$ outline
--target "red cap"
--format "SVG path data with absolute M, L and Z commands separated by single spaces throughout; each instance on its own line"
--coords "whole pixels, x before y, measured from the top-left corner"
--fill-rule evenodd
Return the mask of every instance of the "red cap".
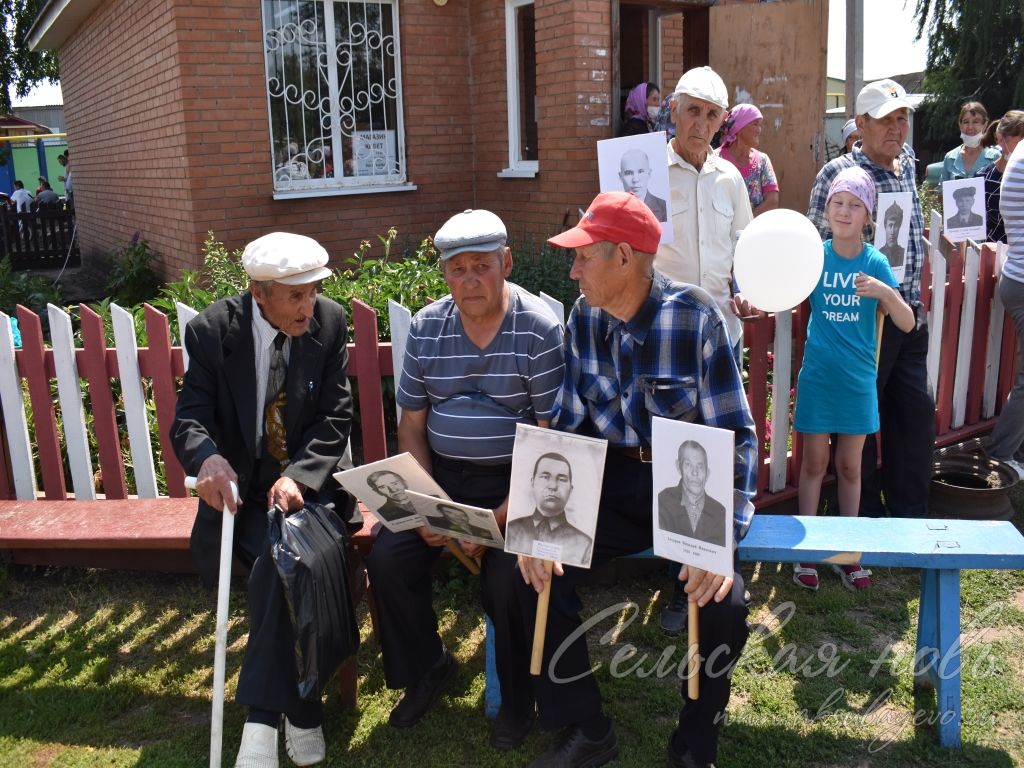
M 627 243 L 637 251 L 652 254 L 656 252 L 661 238 L 661 225 L 646 204 L 628 192 L 602 192 L 595 198 L 577 226 L 548 240 L 549 244 L 559 247 L 576 248 L 603 241 L 615 243 Z

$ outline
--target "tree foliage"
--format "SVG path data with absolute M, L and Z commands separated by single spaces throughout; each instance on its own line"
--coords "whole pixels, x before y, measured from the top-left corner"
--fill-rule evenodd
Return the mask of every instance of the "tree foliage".
M 36 84 L 44 80 L 54 82 L 59 79 L 57 55 L 54 51 L 34 52 L 29 50 L 26 41 L 27 34 L 46 0 L 0 0 L 0 11 L 4 24 L 3 34 L 0 34 L 0 114 L 10 114 L 13 87 L 16 96 L 24 96 Z
M 919 35 L 928 37 L 928 56 L 924 90 L 933 95 L 923 107 L 928 114 L 928 138 L 949 147 L 959 143 L 956 121 L 961 103 L 974 99 L 984 104 L 991 118 L 997 119 L 1010 109 L 1024 107 L 1024 0 L 916 0 L 915 12 Z

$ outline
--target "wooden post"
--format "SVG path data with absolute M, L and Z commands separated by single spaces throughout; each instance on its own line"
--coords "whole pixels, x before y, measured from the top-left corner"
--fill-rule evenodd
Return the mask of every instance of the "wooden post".
M 695 601 L 688 600 L 688 653 L 687 657 L 688 667 L 687 672 L 688 676 L 687 693 L 688 698 L 695 701 L 699 698 L 699 671 L 701 661 L 699 647 L 699 607 Z
M 548 577 L 543 590 L 538 597 L 530 671 L 531 675 L 537 676 L 541 674 L 543 658 L 544 643 L 552 582 L 553 561 L 545 561 L 545 571 Z

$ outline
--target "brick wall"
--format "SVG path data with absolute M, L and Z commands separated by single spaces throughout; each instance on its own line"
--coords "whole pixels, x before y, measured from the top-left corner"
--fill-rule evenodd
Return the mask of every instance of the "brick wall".
M 61 47 L 62 76 L 73 156 L 82 247 L 86 256 L 128 240 L 136 229 L 164 256 L 163 272 L 171 276 L 198 263 L 208 229 L 232 249 L 276 227 L 317 237 L 336 262 L 348 257 L 361 242 L 396 226 L 401 239 L 432 234 L 451 213 L 474 205 L 473 157 L 468 60 L 468 13 L 464 2 L 438 8 L 431 2 L 404 2 L 399 7 L 408 177 L 417 191 L 279 200 L 272 199 L 271 155 L 259 6 L 247 0 L 152 0 L 144 5 L 126 0 L 109 0 Z
M 503 14 L 479 11 L 473 17 L 474 52 L 476 91 L 479 95 L 477 114 L 478 169 L 477 198 L 479 206 L 490 208 L 503 217 L 515 234 L 530 234 L 538 241 L 562 230 L 564 222 L 575 223 L 578 208 L 586 208 L 599 189 L 595 141 L 611 137 L 611 91 L 610 4 L 602 0 L 587 0 L 569 3 L 558 0 L 537 0 L 535 6 L 537 57 L 537 88 L 539 135 L 539 174 L 533 179 L 498 178 L 497 174 L 508 164 L 507 114 Z
M 184 106 L 179 96 L 180 57 L 175 29 L 173 0 L 150 0 L 146 3 L 113 0 L 102 5 L 60 51 L 63 95 L 74 174 L 79 236 L 86 253 L 127 241 L 137 228 L 156 248 L 178 262 L 183 251 L 193 243 L 192 205 L 188 192 Z
M 468 207 L 488 207 L 503 217 L 513 233 L 543 238 L 571 223 L 599 190 L 595 142 L 613 134 L 613 99 L 610 1 L 606 0 L 535 0 L 540 173 L 534 178 L 498 178 L 508 159 L 504 0 L 453 0 L 441 9 L 428 0 L 403 0 L 400 5 L 400 43 L 407 171 L 416 191 L 278 200 L 272 198 L 272 167 L 259 4 L 248 0 L 106 0 L 60 49 L 69 138 L 73 154 L 81 240 L 86 257 L 125 241 L 138 229 L 165 258 L 163 270 L 169 276 L 198 263 L 208 229 L 232 249 L 276 227 L 311 235 L 323 242 L 336 263 L 349 256 L 361 242 L 396 226 L 402 240 L 432 234 L 449 215 Z M 683 25 L 681 13 L 663 19 L 663 67 L 660 84 L 671 90 L 683 67 Z

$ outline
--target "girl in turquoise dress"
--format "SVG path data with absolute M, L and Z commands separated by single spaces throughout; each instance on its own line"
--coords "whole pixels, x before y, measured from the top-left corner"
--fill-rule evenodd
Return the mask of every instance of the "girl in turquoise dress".
M 908 333 L 915 325 L 914 313 L 897 292 L 897 283 L 886 257 L 863 239 L 863 231 L 870 221 L 876 195 L 873 181 L 862 168 L 855 166 L 840 171 L 829 189 L 825 214 L 834 237 L 824 242 L 824 266 L 819 282 L 810 297 L 811 313 L 802 365 L 798 378 L 795 429 L 803 434 L 803 457 L 799 477 L 799 514 L 817 515 L 821 485 L 830 457 L 830 434 L 837 434 L 835 461 L 840 515 L 857 516 L 859 507 L 861 454 L 865 436 L 878 430 L 876 335 L 876 309 L 889 314 L 898 329 Z M 869 588 L 871 574 L 856 563 L 833 567 L 849 590 Z M 794 582 L 813 591 L 819 587 L 815 564 L 801 563 L 794 566 Z

